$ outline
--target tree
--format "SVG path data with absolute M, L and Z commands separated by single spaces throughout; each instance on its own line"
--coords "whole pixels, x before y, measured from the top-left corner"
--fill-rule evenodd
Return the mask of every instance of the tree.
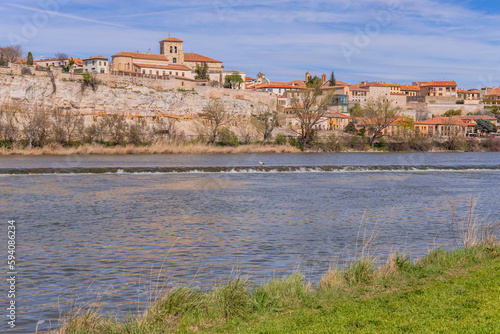
M 335 76 L 333 71 L 332 70 L 331 75 L 329 81 L 328 80 L 329 86 L 336 86 L 336 81 Z
M 268 106 L 258 108 L 258 114 L 253 117 L 253 122 L 257 132 L 262 137 L 262 141 L 261 145 L 264 146 L 267 140 L 271 138 L 273 130 L 281 125 L 281 121 L 277 111 L 272 109 Z
M 350 121 L 344 129 L 344 132 L 352 133 L 356 133 L 358 132 L 356 128 L 354 123 L 351 120 L 351 123 Z
M 19 45 L 13 45 L 5 47 L 0 47 L 0 66 L 5 66 L 9 64 L 7 63 L 12 63 L 14 62 L 22 56 L 22 47 Z
M 209 103 L 205 106 L 203 116 L 206 120 L 208 124 L 208 143 L 215 144 L 220 132 L 221 128 L 230 123 L 230 114 L 228 110 L 224 106 L 219 99 L 211 99 Z
M 63 52 L 58 52 L 55 54 L 55 58 L 62 62 L 68 59 L 68 54 Z
M 369 133 L 369 143 L 371 147 L 373 147 L 377 139 L 383 137 L 383 131 L 387 128 L 392 125 L 395 120 L 397 111 L 400 109 L 392 107 L 392 101 L 383 97 L 380 97 L 376 99 L 370 98 L 363 109 L 363 116 L 360 121 L 360 123 Z
M 491 121 L 482 119 L 479 119 L 476 121 L 475 132 L 484 133 L 489 133 L 496 132 L 497 130 L 493 123 Z
M 63 143 L 70 144 L 74 137 L 79 136 L 83 132 L 84 128 L 84 116 L 77 111 L 67 111 L 63 112 L 61 108 L 55 108 L 52 113 L 53 127 L 54 136 L 57 142 Z
M 362 117 L 363 115 L 363 110 L 359 103 L 356 103 L 353 107 L 349 109 L 350 116 L 353 117 Z
M 298 121 L 300 128 L 298 132 L 300 142 L 302 147 L 305 147 L 308 142 L 310 142 L 314 134 L 314 128 L 325 115 L 330 98 L 330 94 L 320 99 L 321 92 L 311 87 L 304 92 L 299 99 L 293 101 L 293 114 Z
M 322 93 L 321 89 L 322 85 L 322 81 L 319 77 L 315 76 L 314 77 L 310 77 L 308 81 L 306 83 L 306 87 L 312 89 L 313 89 L 316 91 L 317 95 L 321 95 Z
M 48 112 L 44 109 L 37 109 L 31 110 L 32 109 L 23 111 L 21 118 L 22 120 L 22 132 L 25 138 L 27 139 L 29 147 L 37 146 L 39 147 L 43 146 L 48 134 L 48 130 L 50 127 L 50 120 Z
M 224 87 L 227 88 L 232 88 L 232 89 L 240 87 L 240 86 L 243 82 L 243 80 L 240 74 L 238 73 L 233 73 L 233 74 L 226 76 L 225 79 Z
M 198 80 L 209 80 L 208 69 L 208 65 L 205 61 L 201 66 L 198 64 L 196 64 L 195 72 L 196 74 L 195 79 Z
M 28 52 L 27 59 L 27 65 L 31 66 L 34 65 L 34 61 L 33 56 L 31 52 Z

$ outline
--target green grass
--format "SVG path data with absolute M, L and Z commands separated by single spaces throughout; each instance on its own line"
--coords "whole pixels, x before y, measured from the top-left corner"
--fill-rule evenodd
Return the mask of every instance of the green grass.
M 255 286 L 246 278 L 234 277 L 206 292 L 185 287 L 168 292 L 142 315 L 125 319 L 101 316 L 95 311 L 69 317 L 58 332 L 65 333 L 397 333 L 500 333 L 500 247 L 496 246 L 479 246 L 451 251 L 436 249 L 415 263 L 400 254 L 393 254 L 385 265 L 375 268 L 373 259 L 363 258 L 342 269 L 334 268 L 324 275 L 316 288 L 305 282 L 302 274 L 296 273 L 284 278 L 271 280 L 265 284 Z

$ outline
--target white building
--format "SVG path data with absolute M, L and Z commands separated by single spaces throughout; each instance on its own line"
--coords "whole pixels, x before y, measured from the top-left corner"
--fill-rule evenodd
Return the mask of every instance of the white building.
M 96 72 L 99 73 L 109 73 L 109 63 L 108 58 L 101 56 L 98 56 L 94 57 L 90 57 L 86 59 L 83 59 L 83 72 L 86 73 Z

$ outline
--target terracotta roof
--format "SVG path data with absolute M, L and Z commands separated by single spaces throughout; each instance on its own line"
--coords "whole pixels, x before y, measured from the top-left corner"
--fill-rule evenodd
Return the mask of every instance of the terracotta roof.
M 406 96 L 406 94 L 404 93 L 390 93 L 390 95 L 397 95 Z
M 487 115 L 467 115 L 463 116 L 455 116 L 458 118 L 464 120 L 479 120 L 477 119 L 491 120 L 495 121 L 497 120 L 496 117 L 491 116 Z
M 468 126 L 468 124 L 457 117 L 436 117 L 431 119 L 419 122 L 414 122 L 414 124 L 423 125 L 453 125 Z
M 34 63 L 40 62 L 53 61 L 59 61 L 62 59 L 56 58 L 49 58 L 51 59 L 47 59 L 35 60 Z M 65 61 L 63 60 L 68 60 L 71 58 L 65 58 L 61 60 Z
M 167 38 L 159 42 L 182 42 L 184 41 L 176 38 L 170 37 L 168 38 Z
M 83 62 L 82 59 L 78 58 L 73 58 L 73 60 L 76 65 L 83 66 Z M 102 58 L 105 59 L 107 60 L 107 58 Z
M 301 80 L 294 80 L 290 82 L 287 83 L 290 85 L 298 86 L 303 87 L 304 87 L 305 89 L 306 85 L 305 81 Z
M 108 58 L 101 56 L 92 56 L 94 57 L 90 57 L 83 60 L 86 60 L 101 59 L 108 60 Z
M 150 64 L 144 63 L 134 63 L 134 66 L 136 66 L 140 68 L 155 68 L 160 69 L 179 70 L 190 71 L 192 70 L 188 67 L 184 65 L 177 65 L 173 64 L 163 65 Z
M 152 54 L 144 53 L 130 52 L 126 52 L 122 51 L 112 56 L 112 58 L 121 56 L 122 57 L 128 57 L 142 59 L 159 60 L 166 61 L 166 57 L 163 55 Z
M 419 86 L 407 85 L 401 85 L 401 90 L 404 91 L 420 91 L 420 87 Z
M 251 77 L 246 77 L 246 81 L 254 81 L 257 80 Z
M 260 88 L 258 89 L 265 88 L 278 88 L 297 89 L 306 89 L 303 87 L 295 86 L 284 83 L 272 83 L 270 84 L 265 84 L 256 86 L 256 88 Z
M 430 81 L 432 82 L 424 83 L 421 85 L 422 87 L 437 86 L 455 86 L 457 85 L 455 81 Z
M 213 62 L 222 63 L 222 61 L 217 60 L 195 53 L 185 53 L 184 56 L 184 61 L 187 62 Z
M 499 96 L 500 94 L 500 88 L 495 88 L 491 90 L 484 96 Z

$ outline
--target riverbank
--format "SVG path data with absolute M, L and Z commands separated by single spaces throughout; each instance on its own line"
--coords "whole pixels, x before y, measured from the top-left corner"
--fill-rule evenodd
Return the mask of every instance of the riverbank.
M 252 154 L 275 153 L 321 153 L 330 152 L 355 153 L 368 152 L 372 153 L 389 152 L 405 153 L 420 152 L 434 153 L 455 152 L 500 152 L 500 138 L 489 138 L 481 142 L 476 139 L 470 139 L 453 148 L 428 140 L 424 141 L 420 140 L 418 145 L 412 145 L 416 140 L 398 142 L 390 141 L 381 146 L 371 148 L 360 140 L 351 145 L 344 142 L 319 142 L 302 150 L 294 143 L 272 143 L 264 145 L 256 144 L 245 144 L 234 146 L 211 145 L 198 142 L 157 142 L 145 145 L 105 145 L 97 143 L 87 144 L 80 144 L 68 147 L 58 143 L 51 143 L 44 146 L 31 148 L 16 145 L 7 147 L 0 147 L 0 156 L 31 156 L 54 155 L 62 156 L 71 155 L 114 155 L 145 154 Z
M 123 319 L 102 316 L 93 311 L 69 317 L 56 333 L 213 333 L 217 332 L 244 333 L 264 332 L 271 333 L 309 332 L 314 333 L 328 332 L 345 333 L 356 331 L 379 332 L 430 332 L 457 333 L 466 331 L 481 332 L 491 332 L 500 327 L 498 295 L 500 291 L 500 245 L 496 242 L 449 251 L 437 249 L 415 262 L 399 254 L 393 254 L 385 264 L 375 269 L 373 259 L 363 258 L 341 270 L 334 268 L 327 272 L 316 287 L 305 281 L 303 275 L 299 273 L 258 286 L 252 285 L 249 279 L 238 275 L 206 292 L 186 287 L 167 292 L 142 315 Z
M 76 147 L 64 147 L 58 144 L 52 144 L 39 148 L 26 148 L 16 147 L 12 149 L 0 148 L 0 156 L 20 155 L 25 156 L 58 155 L 60 156 L 69 155 L 117 155 L 140 154 L 251 154 L 274 153 L 297 153 L 301 151 L 298 148 L 287 145 L 265 145 L 267 146 L 255 145 L 225 146 L 216 146 L 197 143 L 193 144 L 177 143 L 162 143 L 160 142 L 145 146 L 126 145 L 124 146 L 119 145 L 110 147 L 97 144 L 87 144 Z

